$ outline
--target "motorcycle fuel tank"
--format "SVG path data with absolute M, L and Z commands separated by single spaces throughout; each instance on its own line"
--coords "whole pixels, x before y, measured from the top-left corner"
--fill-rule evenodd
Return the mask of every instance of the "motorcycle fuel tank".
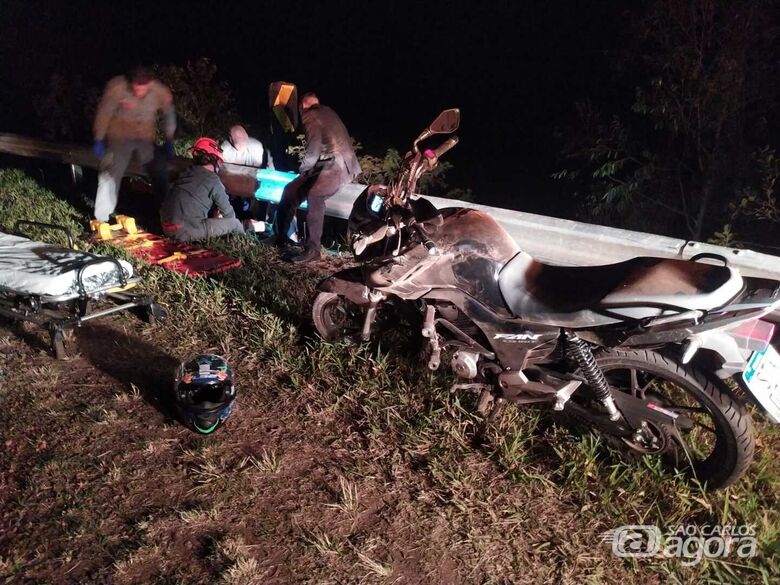
M 396 257 L 392 257 L 392 249 L 398 249 L 397 236 L 388 239 L 382 246 L 382 254 L 377 254 L 378 264 L 369 263 L 366 267 L 369 272 L 367 282 L 376 287 L 389 287 L 389 291 L 407 298 L 418 298 L 431 289 L 459 289 L 497 311 L 505 312 L 506 308 L 498 286 L 498 275 L 502 267 L 520 251 L 515 242 L 492 217 L 478 210 L 461 208 L 449 208 L 442 210 L 426 221 L 421 221 L 435 244 L 438 254 L 430 255 L 424 246 L 413 242 L 401 242 L 401 253 Z M 422 206 L 429 202 L 417 199 L 416 204 Z

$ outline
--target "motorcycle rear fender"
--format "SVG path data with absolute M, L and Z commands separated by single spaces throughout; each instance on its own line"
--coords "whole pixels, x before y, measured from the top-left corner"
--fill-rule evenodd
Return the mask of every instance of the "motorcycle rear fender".
M 337 294 L 346 298 L 353 303 L 360 305 L 370 305 L 371 303 L 369 296 L 370 290 L 362 281 L 363 277 L 359 268 L 350 268 L 336 273 L 322 280 L 317 286 L 317 290 L 321 292 L 329 292 Z
M 694 353 L 698 353 L 704 350 L 710 353 L 713 358 L 714 366 L 718 368 L 714 372 L 720 379 L 726 379 L 745 370 L 750 351 L 740 347 L 736 340 L 724 330 L 711 330 L 695 334 L 687 338 L 683 343 L 683 362 L 686 363 L 694 357 Z M 686 350 L 691 350 L 690 356 L 686 356 Z

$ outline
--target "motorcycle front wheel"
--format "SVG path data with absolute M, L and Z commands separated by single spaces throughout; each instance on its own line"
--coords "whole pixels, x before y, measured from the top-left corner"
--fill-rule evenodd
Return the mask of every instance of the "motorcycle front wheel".
M 326 341 L 332 342 L 341 339 L 354 338 L 360 334 L 365 316 L 365 309 L 353 303 L 344 297 L 335 293 L 327 292 L 319 292 L 315 298 L 312 310 L 312 316 L 315 327 L 320 336 Z
M 752 420 L 744 405 L 734 398 L 720 380 L 708 377 L 691 365 L 684 365 L 658 352 L 645 350 L 610 350 L 597 355 L 597 361 L 613 391 L 626 392 L 646 402 L 651 402 L 691 420 L 690 428 L 683 429 L 648 421 L 645 433 L 652 433 L 654 448 L 648 448 L 647 443 L 641 445 L 631 439 L 621 438 L 624 447 L 635 455 L 658 454 L 668 466 L 682 470 L 706 484 L 711 489 L 718 489 L 728 486 L 744 474 L 753 457 L 755 444 Z M 613 444 L 617 438 L 611 437 Z

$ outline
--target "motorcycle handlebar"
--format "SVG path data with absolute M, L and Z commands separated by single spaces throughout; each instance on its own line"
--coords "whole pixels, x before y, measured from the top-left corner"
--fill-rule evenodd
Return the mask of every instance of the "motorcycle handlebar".
M 434 242 L 430 238 L 425 229 L 421 224 L 416 222 L 412 225 L 418 234 L 421 240 L 422 245 L 425 247 L 428 252 L 428 254 L 434 256 L 439 254 L 438 250 Z
M 448 139 L 433 151 L 437 159 L 440 157 L 452 148 L 457 144 L 459 140 L 457 136 L 454 136 Z

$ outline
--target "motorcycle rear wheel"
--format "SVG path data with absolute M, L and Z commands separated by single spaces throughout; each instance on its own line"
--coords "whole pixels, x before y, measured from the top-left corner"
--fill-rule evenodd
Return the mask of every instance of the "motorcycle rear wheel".
M 744 405 L 735 399 L 721 381 L 709 378 L 693 366 L 681 364 L 674 359 L 653 351 L 643 350 L 610 350 L 597 355 L 596 361 L 604 373 L 613 391 L 627 392 L 641 399 L 654 402 L 667 409 L 692 419 L 695 425 L 689 431 L 678 430 L 653 424 L 653 430 L 668 447 L 658 452 L 667 465 L 682 470 L 706 484 L 711 489 L 720 489 L 732 484 L 744 474 L 754 455 L 755 441 L 752 420 Z

